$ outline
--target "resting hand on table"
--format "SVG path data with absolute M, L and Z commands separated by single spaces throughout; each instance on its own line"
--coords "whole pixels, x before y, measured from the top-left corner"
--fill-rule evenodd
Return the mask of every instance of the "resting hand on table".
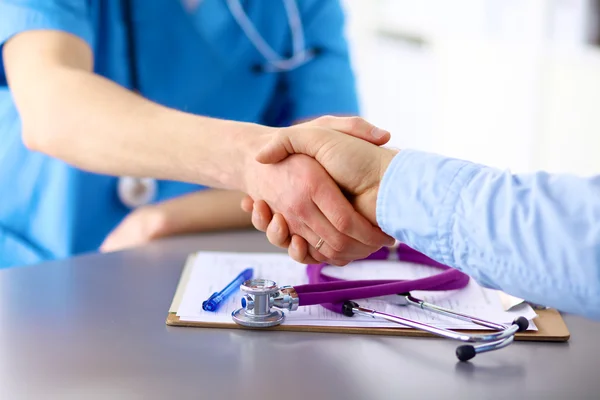
M 366 218 L 357 212 L 336 183 L 318 161 L 306 155 L 287 156 L 295 151 L 287 152 L 285 148 L 274 147 L 275 142 L 285 146 L 291 142 L 283 142 L 287 137 L 328 137 L 335 134 L 345 137 L 342 132 L 360 137 L 379 145 L 386 143 L 389 138 L 389 133 L 381 131 L 376 136 L 372 134 L 377 128 L 360 118 L 346 118 L 324 117 L 310 122 L 278 130 L 267 138 L 264 145 L 273 150 L 265 152 L 263 158 L 251 165 L 245 174 L 246 184 L 244 190 L 251 198 L 265 200 L 262 204 L 267 208 L 275 212 L 286 221 L 284 233 L 303 239 L 305 258 L 311 262 L 319 261 L 331 263 L 335 265 L 344 265 L 355 259 L 365 257 L 383 246 L 393 243 L 393 239 L 386 235 Z M 322 238 L 323 243 L 318 252 L 315 248 Z M 355 139 L 361 143 L 365 140 Z
M 164 235 L 162 233 L 165 222 L 162 213 L 156 208 L 152 206 L 145 206 L 137 209 L 126 216 L 123 220 L 105 239 L 100 247 L 100 251 L 105 252 L 109 252 L 121 250 L 145 244 Z
M 314 132 L 282 132 L 271 140 L 257 155 L 257 161 L 264 163 L 277 163 L 287 158 L 290 154 L 301 153 L 312 157 L 322 165 L 328 173 L 350 198 L 357 212 L 366 217 L 372 225 L 377 226 L 376 215 L 376 204 L 379 185 L 384 173 L 397 151 L 376 146 L 361 139 L 338 132 L 329 131 L 320 133 Z M 280 247 L 288 248 L 289 255 L 298 262 L 311 263 L 316 259 L 320 261 L 304 240 L 288 228 L 289 222 L 285 215 L 280 215 L 257 197 L 250 196 L 243 200 L 242 206 L 244 210 L 253 212 L 252 219 L 254 226 L 258 229 L 266 232 L 271 243 Z M 353 257 L 349 253 L 345 259 L 358 259 L 364 257 Z M 325 243 L 321 249 L 326 248 Z
M 160 238 L 184 234 L 229 229 L 251 227 L 250 219 L 248 214 L 239 209 L 239 202 L 244 193 L 234 191 L 206 189 L 190 193 L 158 203 L 140 207 L 129 213 L 105 239 L 100 248 L 101 252 L 110 252 L 143 245 Z

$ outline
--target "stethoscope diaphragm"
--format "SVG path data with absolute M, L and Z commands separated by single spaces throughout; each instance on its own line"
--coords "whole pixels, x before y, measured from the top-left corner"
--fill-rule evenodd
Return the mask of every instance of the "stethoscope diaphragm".
M 157 183 L 155 179 L 149 178 L 139 178 L 127 176 L 124 176 L 119 178 L 117 189 L 118 196 L 121 202 L 128 207 L 133 209 L 150 203 L 151 201 L 155 199 L 157 192 Z

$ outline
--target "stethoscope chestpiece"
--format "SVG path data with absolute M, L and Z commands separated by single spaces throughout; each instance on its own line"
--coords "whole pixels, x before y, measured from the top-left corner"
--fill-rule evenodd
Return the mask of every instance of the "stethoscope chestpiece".
M 138 178 L 127 176 L 119 177 L 117 188 L 118 197 L 124 205 L 132 209 L 148 204 L 155 198 L 158 190 L 158 188 L 156 180 L 151 178 Z
M 250 279 L 242 284 L 240 289 L 244 294 L 241 301 L 242 307 L 232 312 L 232 318 L 237 324 L 248 327 L 257 328 L 263 328 L 275 326 L 281 324 L 285 317 L 284 313 L 280 310 L 272 310 L 274 298 L 280 290 L 275 281 L 264 279 Z

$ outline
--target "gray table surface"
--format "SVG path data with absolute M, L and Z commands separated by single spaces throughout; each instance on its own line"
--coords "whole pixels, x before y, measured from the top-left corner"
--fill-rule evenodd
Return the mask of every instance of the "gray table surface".
M 454 355 L 455 343 L 448 340 L 332 334 L 240 331 L 236 330 L 169 327 L 164 323 L 187 253 L 198 250 L 275 251 L 259 232 L 235 232 L 164 240 L 143 248 L 105 255 L 86 255 L 63 261 L 0 271 L 0 399 L 43 398 L 78 399 L 162 399 L 166 398 L 199 399 L 341 399 L 526 398 L 587 399 L 600 398 L 600 324 L 572 316 L 564 317 L 573 337 L 568 343 L 516 343 L 503 350 L 478 356 L 469 364 L 458 363 Z

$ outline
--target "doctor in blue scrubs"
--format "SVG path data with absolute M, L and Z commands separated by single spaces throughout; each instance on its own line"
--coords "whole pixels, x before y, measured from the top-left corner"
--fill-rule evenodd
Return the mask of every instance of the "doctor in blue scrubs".
M 160 236 L 203 230 L 250 226 L 250 218 L 238 208 L 243 193 L 266 200 L 272 208 L 285 215 L 291 230 L 307 240 L 315 257 L 341 265 L 394 241 L 355 211 L 332 179 L 316 161 L 300 154 L 274 166 L 255 162 L 254 153 L 275 134 L 338 131 L 365 137 L 376 145 L 385 143 L 390 135 L 355 117 L 317 117 L 325 115 L 357 115 L 358 109 L 353 77 L 343 30 L 343 13 L 337 0 L 268 1 L 246 0 L 0 0 L 0 267 L 30 264 L 100 249 L 109 251 L 139 244 Z M 332 256 L 326 259 L 317 249 Z

